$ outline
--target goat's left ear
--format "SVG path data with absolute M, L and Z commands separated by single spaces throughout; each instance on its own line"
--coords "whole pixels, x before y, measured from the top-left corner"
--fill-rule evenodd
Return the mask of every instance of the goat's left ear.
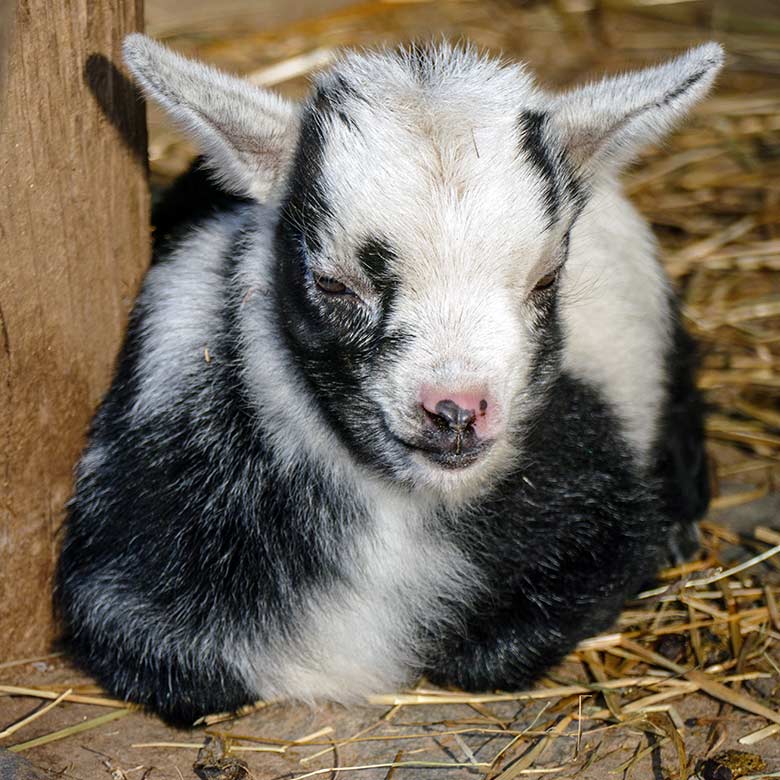
M 205 156 L 206 162 L 219 180 L 232 191 L 253 197 L 262 202 L 277 200 L 282 196 L 287 172 L 297 144 L 299 121 L 298 109 L 295 105 L 272 93 L 198 62 L 183 57 L 145 36 L 137 33 L 125 37 L 123 49 L 126 64 L 147 95 L 159 103 L 196 143 Z
M 724 61 L 724 51 L 718 43 L 708 43 L 692 49 L 680 56 L 661 65 L 603 80 L 554 97 L 550 119 L 571 160 L 578 168 L 595 173 L 604 168 L 615 170 L 631 161 L 642 148 L 660 139 L 707 93 Z

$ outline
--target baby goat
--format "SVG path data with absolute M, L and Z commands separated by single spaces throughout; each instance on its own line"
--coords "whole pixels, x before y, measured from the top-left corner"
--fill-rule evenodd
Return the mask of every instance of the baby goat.
M 98 410 L 78 472 L 58 574 L 58 599 L 74 654 L 112 693 L 147 705 L 178 724 L 262 698 L 352 700 L 426 676 L 437 683 L 473 690 L 524 687 L 583 638 L 610 625 L 626 596 L 651 577 L 665 554 L 687 552 L 709 497 L 699 401 L 691 378 L 690 351 L 650 230 L 620 191 L 617 175 L 642 147 L 657 140 L 707 92 L 723 61 L 719 45 L 702 45 L 667 63 L 555 95 L 538 89 L 525 69 L 447 45 L 346 55 L 317 79 L 303 106 L 179 56 L 140 34 L 125 43 L 126 61 L 141 86 L 201 145 L 204 161 L 176 184 L 156 214 L 155 259 L 134 310 L 112 387 Z

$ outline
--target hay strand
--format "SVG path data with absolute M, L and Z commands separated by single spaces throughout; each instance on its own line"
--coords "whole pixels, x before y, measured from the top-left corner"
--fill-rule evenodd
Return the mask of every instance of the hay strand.
M 25 742 L 14 745 L 6 749 L 12 752 L 21 752 L 36 747 L 40 746 L 91 730 L 107 723 L 124 717 L 130 714 L 132 710 L 128 708 L 110 712 L 103 715 Z
M 0 733 L 0 739 L 7 738 L 25 726 L 44 715 L 63 701 L 72 691 L 72 689 L 68 689 L 54 700 L 37 711 L 10 726 Z

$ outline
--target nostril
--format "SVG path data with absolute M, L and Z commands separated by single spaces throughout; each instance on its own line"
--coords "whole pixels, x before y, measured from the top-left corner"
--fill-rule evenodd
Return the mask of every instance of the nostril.
M 443 420 L 449 428 L 453 429 L 460 432 L 465 431 L 476 419 L 476 410 L 464 408 L 460 406 L 451 399 L 446 399 L 438 402 L 435 407 L 435 415 Z M 484 400 L 480 402 L 480 410 L 483 411 L 482 404 L 487 404 Z
M 493 438 L 496 434 L 499 421 L 498 406 L 486 386 L 468 387 L 455 389 L 431 385 L 423 385 L 419 390 L 418 400 L 429 431 L 435 428 L 451 437 L 458 437 L 482 439 Z

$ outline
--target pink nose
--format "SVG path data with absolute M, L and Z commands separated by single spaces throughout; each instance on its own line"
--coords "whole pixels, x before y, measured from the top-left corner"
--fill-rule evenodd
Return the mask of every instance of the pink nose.
M 461 433 L 470 428 L 481 438 L 485 437 L 488 431 L 493 404 L 487 392 L 480 388 L 474 391 L 452 392 L 439 388 L 424 386 L 421 391 L 420 400 L 423 409 L 440 424 L 445 426 L 453 431 Z

